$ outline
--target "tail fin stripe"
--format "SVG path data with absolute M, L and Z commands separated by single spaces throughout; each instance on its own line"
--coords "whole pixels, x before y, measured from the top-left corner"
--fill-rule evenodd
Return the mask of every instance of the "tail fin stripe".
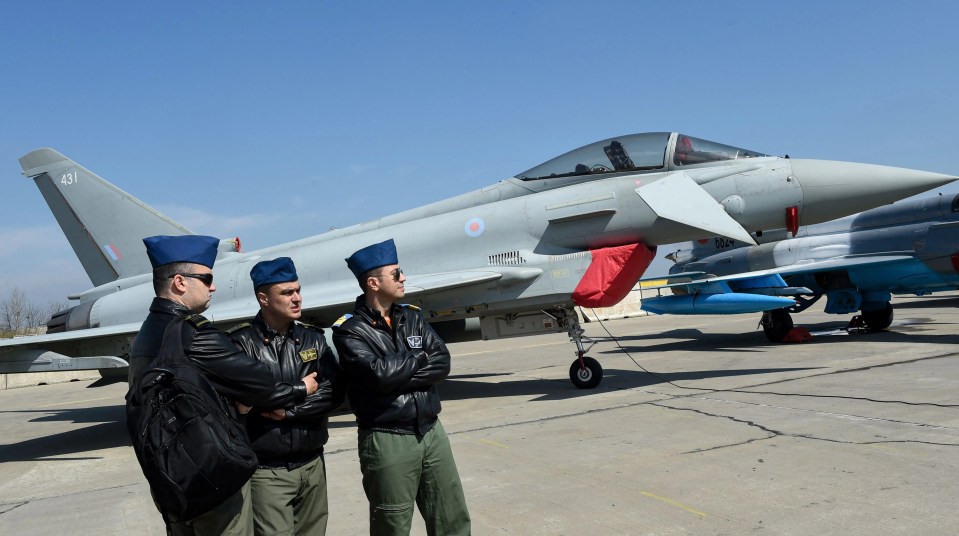
M 104 249 L 111 259 L 115 261 L 120 260 L 121 256 L 119 252 L 113 244 L 104 244 Z

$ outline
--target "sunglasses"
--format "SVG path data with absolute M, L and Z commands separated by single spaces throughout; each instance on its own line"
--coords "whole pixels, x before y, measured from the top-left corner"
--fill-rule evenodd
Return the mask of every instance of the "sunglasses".
M 403 270 L 401 268 L 397 268 L 393 270 L 388 274 L 379 274 L 374 277 L 388 276 L 386 275 L 390 275 L 395 282 L 399 282 L 400 276 L 404 274 Z
M 213 274 L 211 273 L 198 274 L 194 273 L 181 273 L 172 275 L 171 278 L 172 278 L 178 275 L 185 277 L 196 279 L 202 282 L 205 286 L 210 287 L 213 283 Z

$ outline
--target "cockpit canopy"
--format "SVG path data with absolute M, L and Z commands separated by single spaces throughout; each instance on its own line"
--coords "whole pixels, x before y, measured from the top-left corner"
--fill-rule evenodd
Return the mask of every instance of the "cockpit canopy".
M 731 160 L 768 156 L 764 154 L 676 133 L 676 143 L 669 155 L 671 132 L 627 135 L 598 142 L 571 151 L 517 175 L 517 179 L 530 180 L 621 172 L 638 172 L 665 168 L 667 162 L 671 162 L 671 167 L 685 166 Z

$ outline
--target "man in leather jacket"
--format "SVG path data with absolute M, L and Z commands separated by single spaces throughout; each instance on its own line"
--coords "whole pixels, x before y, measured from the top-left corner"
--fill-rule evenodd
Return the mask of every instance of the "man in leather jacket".
M 259 460 L 259 467 L 251 479 L 252 514 L 255 534 L 265 536 L 279 534 L 321 536 L 325 534 L 328 520 L 328 499 L 323 447 L 328 438 L 328 414 L 343 403 L 345 392 L 336 358 L 326 342 L 322 329 L 297 322 L 301 315 L 301 289 L 293 262 L 288 256 L 257 263 L 250 272 L 260 311 L 251 323 L 241 324 L 228 331 L 232 339 L 243 351 L 270 366 L 276 381 L 288 381 L 314 373 L 320 389 L 298 404 L 261 405 L 247 415 L 247 428 L 253 448 Z
M 143 239 L 153 270 L 153 281 L 156 297 L 151 304 L 149 313 L 133 343 L 130 360 L 130 389 L 137 389 L 140 380 L 159 351 L 165 329 L 175 318 L 191 316 L 189 324 L 196 330 L 191 343 L 185 350 L 186 356 L 208 379 L 220 395 L 232 401 L 248 405 L 283 405 L 302 401 L 317 390 L 317 382 L 312 374 L 299 381 L 277 384 L 269 367 L 238 350 L 225 333 L 216 328 L 199 314 L 208 308 L 215 288 L 212 267 L 215 261 L 219 239 L 206 236 L 186 235 L 182 236 L 157 236 Z M 250 514 L 249 489 L 247 485 L 219 506 L 189 521 L 169 523 L 168 530 L 175 535 L 210 535 L 215 534 L 252 535 L 252 520 Z
M 394 243 L 391 239 L 359 250 L 346 260 L 364 293 L 356 299 L 354 314 L 335 329 L 333 338 L 348 384 L 348 397 L 358 425 L 358 446 L 364 489 L 369 501 L 371 535 L 410 534 L 414 502 L 418 507 L 430 535 L 465 535 L 470 533 L 470 519 L 462 487 L 446 432 L 438 418 L 441 407 L 436 385 L 449 375 L 450 355 L 447 348 L 416 308 L 396 304 L 405 294 L 405 277 L 399 265 Z

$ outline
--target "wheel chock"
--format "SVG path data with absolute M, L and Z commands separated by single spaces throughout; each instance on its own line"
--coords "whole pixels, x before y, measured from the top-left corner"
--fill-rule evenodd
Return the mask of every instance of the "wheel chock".
M 783 339 L 783 342 L 796 343 L 801 343 L 811 341 L 813 338 L 809 331 L 805 328 L 801 327 L 794 327 L 787 333 Z

